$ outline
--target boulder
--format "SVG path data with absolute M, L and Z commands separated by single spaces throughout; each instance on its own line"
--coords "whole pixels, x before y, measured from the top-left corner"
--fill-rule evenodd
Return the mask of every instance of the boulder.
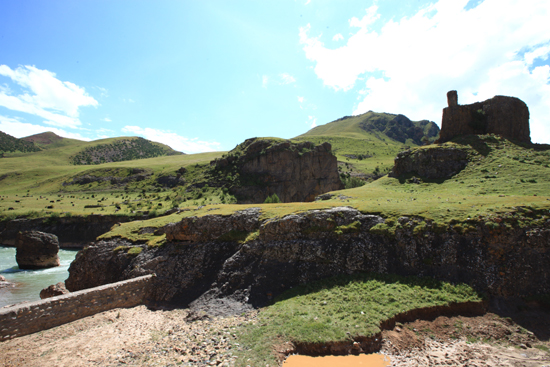
M 16 260 L 20 269 L 38 269 L 54 267 L 60 265 L 60 261 L 58 256 L 59 246 L 59 242 L 57 236 L 52 234 L 36 231 L 28 231 L 24 232 L 18 232 L 16 239 L 16 245 L 17 249 L 16 256 Z
M 415 174 L 425 179 L 446 179 L 452 177 L 466 167 L 468 163 L 468 153 L 466 150 L 452 147 L 438 146 L 432 146 L 424 148 L 419 148 L 412 150 L 408 150 L 401 152 L 396 156 L 394 166 L 389 176 L 396 178 L 409 173 Z
M 505 96 L 496 96 L 488 100 L 467 105 L 459 105 L 456 91 L 450 91 L 447 95 L 449 107 L 443 109 L 440 137 L 437 143 L 443 143 L 452 139 L 457 136 L 475 134 L 487 134 L 491 133 L 500 135 L 508 139 L 517 141 L 530 143 L 529 114 L 529 110 L 526 104 L 518 98 Z
M 51 285 L 41 290 L 40 294 L 40 298 L 43 299 L 65 294 L 70 293 L 66 288 L 64 282 L 58 282 L 57 284 L 53 285 Z

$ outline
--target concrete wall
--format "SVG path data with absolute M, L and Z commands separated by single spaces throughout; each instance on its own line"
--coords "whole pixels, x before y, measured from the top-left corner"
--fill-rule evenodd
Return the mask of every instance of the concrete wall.
M 105 311 L 116 308 L 137 306 L 144 302 L 154 275 L 147 275 L 140 277 L 83 290 L 34 302 L 26 303 L 0 309 L 0 341 L 6 340 L 44 330 Z

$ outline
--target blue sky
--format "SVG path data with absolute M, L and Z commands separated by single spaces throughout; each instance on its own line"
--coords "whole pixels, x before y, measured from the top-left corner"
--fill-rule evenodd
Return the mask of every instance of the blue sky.
M 446 106 L 446 91 L 458 89 L 459 103 L 470 103 L 497 95 L 511 95 L 523 99 L 530 108 L 532 141 L 550 144 L 550 0 L 535 0 L 343 1 L 314 0 L 242 1 L 86 1 L 23 1 L 2 0 L 0 4 L 0 130 L 18 137 L 51 130 L 62 136 L 85 140 L 119 136 L 140 136 L 167 144 L 186 153 L 231 149 L 247 138 L 258 136 L 293 137 L 340 117 L 369 111 L 401 113 L 414 120 L 428 119 L 440 124 L 442 108 Z

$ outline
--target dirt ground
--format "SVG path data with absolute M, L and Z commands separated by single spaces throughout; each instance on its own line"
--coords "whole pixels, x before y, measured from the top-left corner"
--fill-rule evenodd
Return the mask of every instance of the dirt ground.
M 493 313 L 489 313 L 478 317 L 439 317 L 433 321 L 418 320 L 410 323 L 399 324 L 392 330 L 383 331 L 383 346 L 380 352 L 390 357 L 392 366 L 523 366 L 527 367 L 544 366 L 550 367 L 550 359 L 548 335 L 550 327 L 548 314 L 542 312 L 537 319 L 539 323 L 532 332 L 518 324 L 512 319 L 499 316 Z
M 255 322 L 257 311 L 252 311 L 240 316 L 226 317 L 202 318 L 186 309 L 152 311 L 143 306 L 129 309 L 115 309 L 48 330 L 0 343 L 0 366 L 78 366 L 233 366 L 236 357 L 232 354 L 239 346 L 234 334 L 236 327 L 243 323 Z M 397 325 L 394 329 L 383 331 L 383 346 L 380 352 L 389 356 L 392 366 L 550 366 L 550 313 L 539 309 L 531 309 L 507 318 L 491 312 L 479 317 L 440 317 L 432 321 L 418 321 Z

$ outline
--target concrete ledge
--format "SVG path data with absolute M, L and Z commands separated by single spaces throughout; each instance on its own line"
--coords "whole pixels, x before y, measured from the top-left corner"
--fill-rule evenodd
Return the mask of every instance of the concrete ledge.
M 0 308 L 0 341 L 6 340 L 44 330 L 115 308 L 128 307 L 133 307 L 144 303 L 150 285 L 155 276 L 153 274 L 74 292 L 34 302 L 20 304 L 9 307 Z

